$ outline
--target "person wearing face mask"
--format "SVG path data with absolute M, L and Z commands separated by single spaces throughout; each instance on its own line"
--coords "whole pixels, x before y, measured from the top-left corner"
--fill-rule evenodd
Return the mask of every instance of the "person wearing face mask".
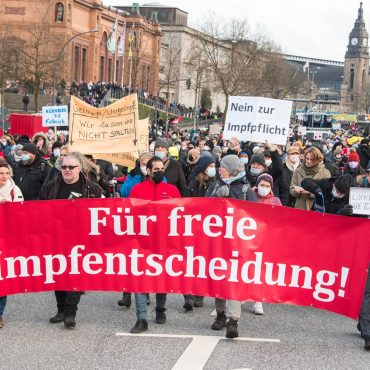
M 356 181 L 356 185 L 357 187 L 370 188 L 370 163 L 366 170 L 366 173 L 362 175 L 357 176 Z
M 12 149 L 9 155 L 9 156 L 6 157 L 6 160 L 13 170 L 18 162 L 21 161 L 22 157 L 22 153 L 23 145 L 21 144 L 17 144 L 12 146 Z
M 0 140 L 0 152 L 2 152 L 4 157 L 6 157 L 10 154 L 11 150 L 10 140 L 8 140 L 6 136 L 3 136 Z
M 208 155 L 201 155 L 197 164 L 194 170 L 194 176 L 190 182 L 189 181 L 188 190 L 186 196 L 191 197 L 204 197 L 207 190 L 211 184 L 215 181 L 217 172 L 216 167 L 215 161 L 212 156 Z M 203 296 L 184 295 L 185 302 L 183 308 L 187 311 L 192 311 L 194 307 L 203 307 Z
M 39 153 L 43 156 L 47 155 L 47 144 L 48 140 L 46 134 L 42 132 L 37 132 L 33 137 L 31 142 L 35 144 L 37 146 Z
M 176 187 L 163 181 L 165 168 L 161 158 L 154 156 L 146 163 L 147 175 L 147 180 L 135 185 L 130 192 L 129 198 L 134 198 L 152 201 L 167 199 L 179 198 L 182 196 Z M 131 333 L 138 334 L 148 330 L 147 313 L 147 293 L 135 293 L 136 311 L 137 320 L 134 327 L 131 329 Z M 167 293 L 156 293 L 156 316 L 155 320 L 157 324 L 163 324 L 166 322 L 165 307 Z
M 283 176 L 286 184 L 291 184 L 292 176 L 294 171 L 299 167 L 301 163 L 299 155 L 300 155 L 300 150 L 298 146 L 293 145 L 289 147 L 288 146 L 287 153 L 284 163 L 283 164 Z M 287 206 L 292 207 L 294 207 L 295 202 L 296 198 L 294 197 L 289 193 L 288 198 Z
M 206 192 L 206 197 L 230 198 L 243 200 L 257 202 L 257 197 L 255 193 L 252 189 L 247 179 L 244 165 L 238 156 L 234 155 L 226 155 L 221 161 L 219 171 L 218 170 L 220 178 L 213 182 L 208 188 Z M 217 317 L 212 325 L 212 330 L 222 330 L 226 325 L 226 338 L 233 338 L 238 337 L 238 323 L 241 313 L 241 302 L 234 300 L 227 300 L 216 298 L 215 301 Z M 225 317 L 227 311 L 229 318 Z
M 154 150 L 154 155 L 159 158 L 163 161 L 165 170 L 164 175 L 166 178 L 168 183 L 177 187 L 181 194 L 185 194 L 186 190 L 186 182 L 183 170 L 180 162 L 172 158 L 171 159 L 168 151 L 169 147 L 168 143 L 164 138 L 159 138 L 155 141 Z
M 51 168 L 47 161 L 42 158 L 35 144 L 31 143 L 23 145 L 22 156 L 22 160 L 15 165 L 13 178 L 16 184 L 21 190 L 25 200 L 35 200 L 37 199 L 43 184 L 48 175 L 50 168 Z
M 357 151 L 358 154 L 360 159 L 360 164 L 362 168 L 367 168 L 367 167 L 370 163 L 370 148 L 369 141 L 367 138 L 363 138 L 365 139 L 362 139 L 358 148 Z
M 240 151 L 239 157 L 244 165 L 245 166 L 245 170 L 247 171 L 249 162 L 249 156 L 247 152 L 246 151 L 242 151 L 241 153 Z
M 359 156 L 354 148 L 351 148 L 351 150 L 348 156 L 347 164 L 344 166 L 343 170 L 343 174 L 348 174 L 352 176 L 354 183 L 357 176 L 358 176 L 365 173 L 363 169 L 360 165 L 360 160 Z
M 310 210 L 314 202 L 315 196 L 301 186 L 302 181 L 307 178 L 310 178 L 315 180 L 326 179 L 331 177 L 330 173 L 325 167 L 323 163 L 323 156 L 319 149 L 315 147 L 311 147 L 305 151 L 304 156 L 304 160 L 302 163 L 293 173 L 292 179 L 290 187 L 290 193 L 292 197 L 296 198 L 295 208 L 306 210 Z

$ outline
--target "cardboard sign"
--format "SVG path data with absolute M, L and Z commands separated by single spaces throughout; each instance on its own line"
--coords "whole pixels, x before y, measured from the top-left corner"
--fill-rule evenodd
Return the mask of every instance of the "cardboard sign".
M 139 138 L 138 127 L 138 106 L 137 95 L 133 94 L 123 98 L 112 104 L 103 108 L 95 108 L 73 96 L 71 97 L 70 110 L 70 136 L 71 150 L 80 152 L 84 154 L 93 153 L 102 153 L 106 154 L 115 153 L 128 153 L 137 151 Z
M 212 135 L 219 135 L 221 131 L 221 126 L 217 124 L 213 124 L 209 126 L 209 134 Z
M 370 188 L 354 188 L 350 187 L 349 203 L 353 206 L 353 210 L 354 214 L 370 216 Z
M 236 96 L 230 97 L 224 129 L 223 138 L 227 140 L 234 137 L 242 141 L 265 142 L 266 140 L 271 143 L 285 146 L 289 132 L 290 117 L 292 108 L 292 102 L 288 101 L 257 97 L 250 97 Z
M 69 106 L 66 105 L 62 106 L 46 106 L 42 107 L 42 126 L 45 127 L 64 126 L 68 126 L 68 107 Z

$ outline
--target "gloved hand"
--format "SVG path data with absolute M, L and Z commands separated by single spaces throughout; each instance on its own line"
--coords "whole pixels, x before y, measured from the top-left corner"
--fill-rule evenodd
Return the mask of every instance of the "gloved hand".
M 338 211 L 338 214 L 341 215 L 348 216 L 352 216 L 353 214 L 353 206 L 349 204 L 346 204 L 343 208 Z
M 322 195 L 322 191 L 320 187 L 311 179 L 304 179 L 301 184 L 301 186 L 304 190 L 308 191 L 313 194 L 317 196 L 317 195 L 321 196 Z

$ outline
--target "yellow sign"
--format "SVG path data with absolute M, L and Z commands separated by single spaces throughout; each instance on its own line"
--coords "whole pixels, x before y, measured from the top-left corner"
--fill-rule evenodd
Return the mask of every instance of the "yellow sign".
M 110 105 L 104 108 L 95 108 L 73 96 L 71 97 L 69 126 L 71 150 L 80 152 L 84 154 L 97 153 L 107 154 L 118 153 L 129 153 L 137 151 L 140 140 L 140 135 L 138 131 L 138 106 L 137 95 L 133 94 L 121 99 Z
M 344 114 L 333 114 L 333 119 L 339 121 L 356 122 L 357 121 L 357 117 L 356 115 Z

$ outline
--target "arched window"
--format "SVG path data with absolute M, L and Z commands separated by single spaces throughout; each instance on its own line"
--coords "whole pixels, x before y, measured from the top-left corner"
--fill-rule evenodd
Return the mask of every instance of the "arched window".
M 55 8 L 55 21 L 58 22 L 63 22 L 64 18 L 64 5 L 61 3 L 56 3 Z

